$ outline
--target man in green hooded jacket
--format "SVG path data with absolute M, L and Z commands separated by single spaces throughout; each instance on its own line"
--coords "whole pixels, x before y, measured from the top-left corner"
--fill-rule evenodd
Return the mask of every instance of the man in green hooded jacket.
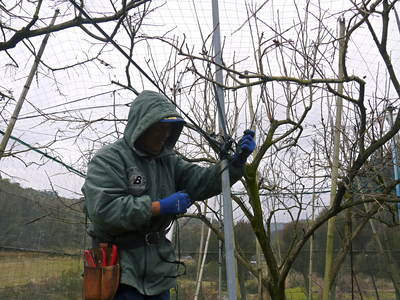
M 85 197 L 86 207 L 91 223 L 88 233 L 93 237 L 95 245 L 103 241 L 118 245 L 121 270 L 120 286 L 114 299 L 123 300 L 152 299 L 169 300 L 169 289 L 176 286 L 177 267 L 175 253 L 170 241 L 164 237 L 175 215 L 185 213 L 192 202 L 204 200 L 221 192 L 220 163 L 206 168 L 187 162 L 175 154 L 173 148 L 179 137 L 185 122 L 176 111 L 174 106 L 167 98 L 156 92 L 144 91 L 132 102 L 123 138 L 100 149 L 94 156 L 88 166 L 87 176 L 82 190 Z M 239 141 L 239 149 L 246 151 L 246 156 L 234 156 L 229 165 L 231 184 L 239 180 L 243 173 L 243 167 L 247 158 L 256 147 L 252 135 L 246 135 Z

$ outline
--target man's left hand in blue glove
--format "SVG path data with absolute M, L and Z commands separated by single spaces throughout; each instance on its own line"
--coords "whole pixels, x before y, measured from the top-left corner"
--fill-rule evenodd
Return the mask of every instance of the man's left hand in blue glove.
M 192 201 L 187 193 L 183 192 L 177 192 L 157 201 L 152 202 L 152 213 L 154 216 L 161 215 L 172 215 L 181 214 L 185 213 L 192 203 Z

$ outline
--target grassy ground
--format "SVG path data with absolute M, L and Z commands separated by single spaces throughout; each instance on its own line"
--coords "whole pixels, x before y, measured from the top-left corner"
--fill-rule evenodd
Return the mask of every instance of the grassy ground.
M 80 257 L 76 257 L 29 252 L 11 251 L 0 251 L 0 299 L 37 300 L 57 299 L 64 300 L 81 299 L 82 265 Z
M 31 252 L 13 251 L 0 251 L 0 299 L 23 300 L 81 300 L 82 284 L 82 260 L 80 256 L 73 256 L 55 255 Z M 182 300 L 193 299 L 195 291 L 195 281 L 180 277 L 177 293 L 173 291 L 171 299 L 177 299 Z M 215 281 L 204 281 L 202 286 L 200 299 L 205 300 L 212 300 L 217 299 L 218 291 L 218 283 Z M 303 291 L 300 287 L 286 289 L 287 300 L 306 300 L 307 298 Z M 249 296 L 248 300 L 256 299 L 256 294 L 257 288 L 255 279 L 246 283 Z M 380 299 L 390 300 L 395 299 L 394 292 L 386 287 L 384 291 L 379 292 Z M 363 289 L 363 300 L 373 300 L 377 299 L 373 290 L 369 286 L 368 290 Z M 337 293 L 337 299 L 349 300 L 353 297 L 350 292 Z M 313 299 L 315 300 L 320 299 L 320 295 L 315 293 Z M 361 299 L 359 294 L 355 293 L 355 299 Z
M 376 300 L 377 298 L 375 292 L 371 290 L 363 290 L 362 293 L 362 299 L 358 292 L 354 291 L 354 299 L 352 293 L 348 292 L 342 293 L 338 293 L 336 299 L 345 300 L 357 299 L 368 300 Z M 295 288 L 290 288 L 286 290 L 286 294 L 287 300 L 307 300 L 308 298 L 304 293 L 301 287 L 297 287 Z M 395 296 L 394 291 L 384 291 L 379 293 L 379 299 L 390 300 L 395 300 Z M 321 299 L 321 294 L 315 293 L 313 295 L 313 300 L 317 300 Z
M 0 252 L 0 264 L 1 268 L 0 277 L 0 288 L 10 287 L 14 287 L 31 283 L 33 284 L 47 282 L 59 277 L 62 273 L 76 270 L 80 268 L 81 262 L 79 257 L 63 256 L 44 254 L 29 252 L 8 252 Z
M 286 296 L 287 300 L 307 300 L 307 298 L 305 294 L 304 293 L 301 288 L 297 287 L 298 288 L 290 288 L 286 290 Z

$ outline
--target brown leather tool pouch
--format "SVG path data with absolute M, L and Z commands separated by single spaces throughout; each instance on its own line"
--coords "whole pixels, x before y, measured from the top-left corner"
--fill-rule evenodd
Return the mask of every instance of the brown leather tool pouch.
M 94 248 L 90 250 L 94 255 L 97 266 L 90 266 L 85 262 L 84 269 L 83 299 L 88 300 L 112 300 L 116 293 L 119 285 L 120 279 L 120 266 L 118 262 L 114 265 L 105 266 L 101 266 L 100 262 L 99 257 L 101 257 L 101 248 Z

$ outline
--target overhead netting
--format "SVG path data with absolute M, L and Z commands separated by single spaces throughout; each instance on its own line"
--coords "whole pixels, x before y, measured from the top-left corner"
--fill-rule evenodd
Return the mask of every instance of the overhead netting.
M 145 89 L 162 90 L 204 130 L 210 133 L 218 132 L 217 113 L 213 87 L 210 81 L 215 71 L 212 43 L 214 27 L 211 1 L 168 0 L 146 2 L 131 10 L 121 24 L 116 19 L 98 24 L 112 39 L 113 43 L 89 22 L 79 27 L 64 28 L 51 33 L 0 165 L 2 179 L 0 183 L 1 217 L 0 262 L 2 266 L 0 299 L 80 299 L 81 250 L 87 246 L 81 189 L 89 159 L 100 147 L 121 138 L 132 98 Z M 289 86 L 284 80 L 269 81 L 246 88 L 239 85 L 247 82 L 240 74 L 264 75 L 278 78 L 338 78 L 338 59 L 339 17 L 351 23 L 356 12 L 349 1 L 244 1 L 218 0 L 223 64 L 230 72 L 224 79 L 226 112 L 229 133 L 237 140 L 245 129 L 256 125 L 258 144 L 265 140 L 272 116 L 278 120 L 289 119 L 298 121 L 306 108 L 312 103 L 311 111 L 304 121 L 301 135 L 295 130 L 265 154 L 260 172 L 260 183 L 266 189 L 261 193 L 266 217 L 278 224 L 311 217 L 311 205 L 319 212 L 329 204 L 329 151 L 332 145 L 332 125 L 334 121 L 335 97 L 319 84 L 310 86 L 293 83 Z M 398 99 L 388 78 L 388 72 L 370 33 L 364 23 L 351 38 L 347 52 L 347 72 L 367 81 L 365 102 L 374 132 L 381 134 L 384 106 L 389 102 L 396 106 Z M 2 120 L 0 130 L 4 132 L 22 92 L 44 35 L 37 35 L 19 42 L 14 46 L 0 51 L 0 111 Z M 13 28 L 21 29 L 32 20 L 37 3 L 33 1 L 8 1 L 0 3 L 0 18 L 3 37 L 1 42 L 10 40 L 14 34 Z M 47 26 L 58 8 L 59 14 L 55 22 L 56 26 L 73 19 L 78 12 L 69 1 L 43 1 L 33 31 Z M 217 156 L 196 131 L 185 129 L 177 150 L 191 159 L 216 160 Z M 101 20 L 123 9 L 119 1 L 97 1 L 85 2 L 85 11 L 95 20 Z M 396 19 L 392 17 L 388 32 L 388 40 L 394 72 L 399 71 L 399 29 Z M 356 111 L 349 101 L 345 105 L 347 143 L 351 149 Z M 346 95 L 357 98 L 359 87 L 353 82 L 345 83 Z M 235 223 L 246 219 L 239 207 L 235 207 Z M 241 197 L 246 197 L 242 184 L 238 184 L 233 190 Z M 381 34 L 380 19 L 373 17 L 371 22 Z M 153 83 L 135 67 L 135 63 L 152 79 Z M 324 161 L 314 170 L 312 160 Z M 292 125 L 288 124 L 277 131 L 277 136 Z M 130 60 L 116 48 L 114 42 L 119 45 Z M 294 140 L 298 141 L 295 147 L 289 147 Z M 247 104 L 250 96 L 254 107 Z

